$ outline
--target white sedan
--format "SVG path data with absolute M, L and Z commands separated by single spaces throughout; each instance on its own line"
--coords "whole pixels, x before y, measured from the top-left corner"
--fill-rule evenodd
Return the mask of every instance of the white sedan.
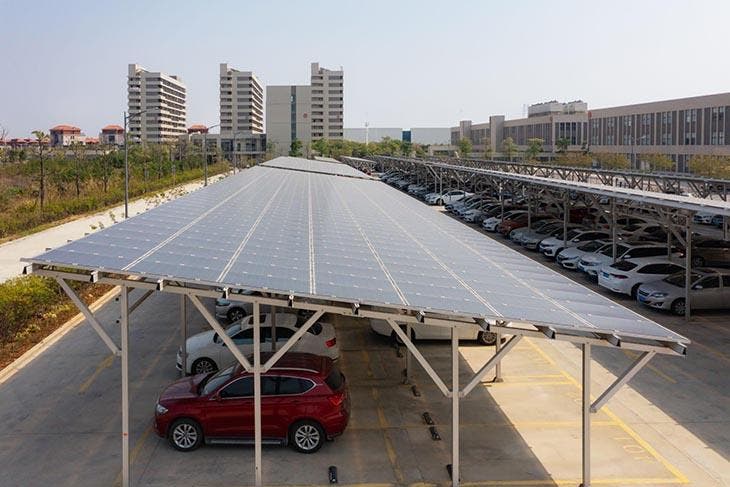
M 449 190 L 442 193 L 433 193 L 427 197 L 426 201 L 430 204 L 440 205 L 453 203 L 471 195 L 473 193 L 469 193 L 462 190 Z
M 671 275 L 684 270 L 683 266 L 669 261 L 666 257 L 649 257 L 627 260 L 621 260 L 611 265 L 602 267 L 598 275 L 598 283 L 601 287 L 636 298 L 638 290 L 642 284 L 661 280 Z
M 590 230 L 572 229 L 568 231 L 565 241 L 561 235 L 558 237 L 551 237 L 544 240 L 540 243 L 539 248 L 540 252 L 547 257 L 554 258 L 564 249 L 571 247 L 575 247 L 585 242 L 598 239 L 607 239 L 611 237 L 607 232 Z
M 186 340 L 186 373 L 195 374 L 213 372 L 235 360 L 228 347 L 213 329 L 192 336 Z M 317 322 L 289 349 L 292 351 L 309 353 L 328 357 L 334 360 L 339 359 L 339 348 L 337 344 L 334 327 L 330 323 Z M 245 356 L 253 353 L 253 317 L 249 316 L 227 328 L 226 332 Z M 306 317 L 290 313 L 276 313 L 276 343 L 279 348 L 306 322 Z M 271 314 L 261 314 L 260 340 L 262 351 L 273 351 Z M 177 356 L 177 368 L 182 371 L 182 350 L 179 348 Z
M 411 325 L 411 340 L 424 339 L 451 339 L 451 329 L 447 327 L 436 326 L 419 323 L 415 323 Z M 475 340 L 479 343 L 488 346 L 496 344 L 496 334 L 492 332 L 485 332 L 482 328 L 477 325 L 468 325 L 458 326 L 459 334 L 459 338 L 465 340 Z M 387 321 L 378 319 L 370 319 L 371 328 L 375 333 L 385 336 L 396 337 L 395 333 Z M 406 329 L 405 325 L 401 325 L 404 333 Z
M 570 247 L 559 252 L 556 258 L 556 262 L 566 269 L 577 270 L 579 262 L 583 256 L 599 251 L 602 247 L 608 243 L 607 240 L 592 240 L 575 247 Z
M 490 232 L 496 232 L 496 228 L 502 220 L 501 213 L 497 214 L 499 215 L 485 219 L 482 225 L 484 229 Z M 513 210 L 511 211 L 506 211 L 503 218 L 508 219 L 528 212 L 524 210 Z

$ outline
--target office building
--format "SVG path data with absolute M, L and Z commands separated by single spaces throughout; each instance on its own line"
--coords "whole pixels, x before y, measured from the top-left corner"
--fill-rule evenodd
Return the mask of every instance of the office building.
M 311 140 L 326 139 L 342 139 L 344 134 L 343 128 L 344 100 L 344 73 L 342 69 L 336 71 L 320 67 L 318 63 L 311 63 L 311 101 L 312 105 L 311 116 Z
M 335 71 L 321 68 L 318 63 L 311 63 L 311 85 L 279 85 L 266 87 L 266 139 L 276 155 L 288 154 L 293 140 L 302 142 L 302 151 L 305 156 L 309 154 L 309 149 L 312 141 L 320 139 L 342 139 L 344 135 L 343 122 L 344 112 L 343 91 L 343 70 Z
M 128 69 L 128 112 L 130 116 L 128 127 L 130 141 L 154 143 L 173 142 L 186 132 L 186 88 L 177 75 L 170 75 L 159 72 L 151 72 L 136 64 L 129 64 Z
M 250 71 L 240 71 L 230 67 L 224 63 L 220 63 L 220 133 L 225 134 L 261 134 L 264 130 L 264 95 L 262 85 L 256 76 Z

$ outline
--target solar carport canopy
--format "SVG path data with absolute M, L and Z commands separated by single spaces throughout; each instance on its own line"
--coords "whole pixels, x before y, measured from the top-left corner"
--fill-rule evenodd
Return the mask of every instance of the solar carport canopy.
M 281 158 L 242 172 L 125 221 L 26 261 L 43 268 L 71 268 L 137 278 L 160 279 L 219 288 L 255 290 L 304 298 L 315 298 L 337 303 L 368 305 L 398 313 L 482 323 L 518 323 L 573 336 L 614 336 L 625 342 L 672 344 L 688 343 L 687 339 L 631 311 L 388 186 L 342 164 L 291 158 Z

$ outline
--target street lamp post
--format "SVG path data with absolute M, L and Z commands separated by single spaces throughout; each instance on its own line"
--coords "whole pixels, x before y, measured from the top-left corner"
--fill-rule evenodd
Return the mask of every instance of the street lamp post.
M 220 127 L 220 123 L 209 127 L 203 133 L 203 147 L 204 169 L 204 186 L 208 186 L 208 177 L 207 156 L 207 144 L 206 146 L 207 131 L 213 128 Z
M 124 218 L 128 219 L 128 209 L 129 187 L 129 175 L 128 152 L 128 135 L 127 130 L 128 120 L 138 117 L 150 110 L 154 110 L 157 108 L 153 108 L 139 111 L 135 114 L 129 114 L 125 111 L 123 112 L 124 126 L 124 150 L 125 156 L 124 199 Z

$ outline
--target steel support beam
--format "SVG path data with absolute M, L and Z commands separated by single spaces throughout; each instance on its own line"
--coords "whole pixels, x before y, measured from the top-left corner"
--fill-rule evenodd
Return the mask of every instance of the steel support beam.
M 452 431 L 452 472 L 452 486 L 457 487 L 460 481 L 459 448 L 459 427 L 460 423 L 459 412 L 459 403 L 460 399 L 459 386 L 459 356 L 458 345 L 459 341 L 457 327 L 455 326 L 451 328 L 452 382 L 452 423 L 451 427 Z
M 122 487 L 129 487 L 130 483 L 129 430 L 129 356 L 129 326 L 128 299 L 129 289 L 124 285 L 121 290 L 120 302 L 121 306 L 121 321 L 120 325 L 121 339 L 121 370 L 122 392 Z
M 481 381 L 486 374 L 493 368 L 499 364 L 506 354 L 507 354 L 515 347 L 522 337 L 519 335 L 515 335 L 493 356 L 487 361 L 485 365 L 480 368 L 470 381 L 458 394 L 462 397 L 466 397 Z
M 497 360 L 495 367 L 495 375 L 494 382 L 503 382 L 502 373 L 502 367 L 501 360 Z M 502 335 L 500 331 L 496 331 L 495 356 L 500 353 L 501 349 L 501 343 Z
M 450 397 L 452 393 L 449 390 L 445 384 L 428 362 L 418 350 L 412 342 L 405 334 L 398 324 L 392 319 L 386 319 L 396 334 L 410 351 L 436 385 L 446 397 Z
M 692 226 L 693 213 L 688 213 L 686 217 L 685 226 L 685 249 L 686 258 L 685 267 L 685 321 L 689 322 L 691 317 L 691 278 L 692 256 Z
M 116 345 L 103 328 L 90 310 L 86 305 L 66 282 L 62 277 L 56 277 L 56 280 L 64 291 L 69 297 L 106 345 L 115 356 L 121 356 L 121 351 Z M 122 286 L 122 295 L 124 292 L 127 286 Z
M 180 294 L 180 315 L 181 337 L 181 376 L 185 376 L 187 373 L 187 306 L 187 296 L 184 294 Z
M 612 246 L 612 255 L 613 263 L 616 263 L 617 259 L 617 237 L 616 214 L 616 206 L 615 204 L 616 200 L 615 196 L 610 199 L 611 207 L 611 224 Z
M 567 248 L 567 235 L 568 231 L 569 211 L 569 195 L 566 190 L 563 197 L 563 211 L 564 215 L 563 222 L 563 248 Z
M 597 400 L 592 403 L 590 409 L 592 413 L 595 413 L 618 392 L 618 390 L 630 380 L 654 357 L 655 353 L 653 352 L 644 352 L 632 363 L 630 367 L 609 386 L 601 395 Z
M 406 346 L 405 367 L 405 371 L 404 384 L 410 384 L 412 380 L 412 354 L 409 348 Z M 409 322 L 406 326 L 406 335 L 410 338 L 412 335 L 412 326 Z
M 277 306 L 270 306 L 271 320 L 271 351 L 274 352 L 277 350 L 277 341 L 276 326 L 276 322 Z
M 255 436 L 254 440 L 255 460 L 255 487 L 262 487 L 262 431 L 261 408 L 261 377 L 260 334 L 260 307 L 258 302 L 254 302 L 253 307 L 253 322 L 254 328 L 253 333 L 254 355 L 253 374 L 254 372 L 254 420 Z
M 590 394 L 591 372 L 591 344 L 583 344 L 582 347 L 582 482 L 581 487 L 590 487 L 590 462 L 591 440 L 590 416 L 591 400 Z
M 205 307 L 196 295 L 190 294 L 189 296 L 190 300 L 193 304 L 203 316 L 211 327 L 215 330 L 234 356 L 242 365 L 247 372 L 252 372 L 253 368 L 248 360 L 241 352 L 231 338 L 227 334 L 224 329 L 216 319 Z M 259 317 L 258 312 L 254 312 L 254 321 L 258 321 Z M 254 310 L 258 311 L 258 302 L 254 301 Z M 257 342 L 254 340 L 255 347 Z

